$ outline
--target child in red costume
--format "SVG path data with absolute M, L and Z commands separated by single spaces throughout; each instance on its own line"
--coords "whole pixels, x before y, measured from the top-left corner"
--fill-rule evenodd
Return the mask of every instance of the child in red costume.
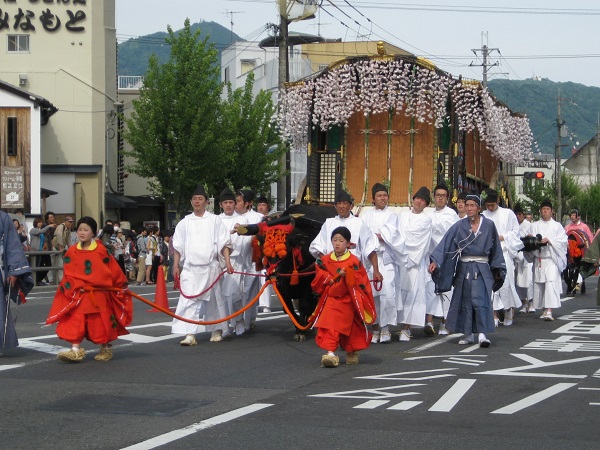
M 315 325 L 318 329 L 316 340 L 317 345 L 329 352 L 322 356 L 321 362 L 323 367 L 338 367 L 340 358 L 334 354 L 339 345 L 347 352 L 346 364 L 358 364 L 358 351 L 367 348 L 371 341 L 371 334 L 366 326 L 373 323 L 376 317 L 374 301 L 367 273 L 359 259 L 348 251 L 351 239 L 351 233 L 347 227 L 338 227 L 332 233 L 331 238 L 334 250 L 331 254 L 323 256 L 316 264 L 316 275 L 311 285 L 314 292 L 320 295 L 320 300 L 315 312 L 317 316 Z
M 57 336 L 73 345 L 71 349 L 60 352 L 57 356 L 59 360 L 77 362 L 83 360 L 86 352 L 79 345 L 84 338 L 101 345 L 100 351 L 94 358 L 98 361 L 109 361 L 112 357 L 111 341 L 129 332 L 124 328 L 131 323 L 133 312 L 131 295 L 126 292 L 127 280 L 115 259 L 101 242 L 95 239 L 97 228 L 97 222 L 92 217 L 82 217 L 77 223 L 78 244 L 70 247 L 64 256 L 64 275 L 58 288 L 46 324 L 58 322 L 56 329 Z M 108 290 L 107 288 L 119 288 L 120 290 Z

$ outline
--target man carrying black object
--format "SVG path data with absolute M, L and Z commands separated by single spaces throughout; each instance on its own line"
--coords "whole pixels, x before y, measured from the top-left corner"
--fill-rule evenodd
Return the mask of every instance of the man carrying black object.
M 492 344 L 485 334 L 495 332 L 492 301 L 492 294 L 502 286 L 506 272 L 506 266 L 496 227 L 492 221 L 479 214 L 481 199 L 476 195 L 468 194 L 465 203 L 467 216 L 452 225 L 432 254 L 429 272 L 433 274 L 437 292 L 448 292 L 454 285 L 454 289 L 445 326 L 451 332 L 465 334 L 458 344 L 470 344 L 474 342 L 474 333 L 479 333 L 478 342 L 481 347 L 488 347 Z

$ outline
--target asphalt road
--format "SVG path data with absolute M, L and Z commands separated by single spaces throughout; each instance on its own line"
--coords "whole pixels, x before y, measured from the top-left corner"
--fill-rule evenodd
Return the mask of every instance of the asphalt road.
M 51 304 L 52 288 L 36 288 L 18 312 L 17 325 L 21 346 L 0 357 L 0 449 L 119 449 L 123 448 L 290 449 L 410 448 L 457 449 L 467 448 L 594 449 L 600 448 L 600 309 L 596 305 L 596 278 L 589 279 L 587 294 L 566 298 L 553 323 L 539 320 L 539 314 L 517 314 L 514 326 L 497 328 L 490 349 L 457 345 L 460 335 L 427 337 L 417 330 L 412 341 L 373 345 L 362 353 L 359 366 L 342 365 L 335 369 L 320 368 L 321 351 L 311 337 L 304 344 L 293 341 L 293 326 L 279 308 L 268 314 L 261 314 L 252 332 L 211 344 L 208 333 L 200 333 L 197 347 L 179 347 L 180 337 L 170 334 L 170 318 L 137 301 L 131 334 L 116 342 L 113 360 L 107 363 L 93 361 L 95 345 L 83 342 L 88 354 L 83 363 L 71 364 L 57 361 L 54 354 L 66 345 L 54 335 L 54 327 L 41 327 Z M 132 288 L 153 300 L 153 287 Z M 168 291 L 170 305 L 176 305 L 176 292 Z

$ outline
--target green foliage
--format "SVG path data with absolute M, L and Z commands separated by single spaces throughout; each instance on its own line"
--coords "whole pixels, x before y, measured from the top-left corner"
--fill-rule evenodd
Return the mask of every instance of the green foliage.
M 531 200 L 521 200 L 524 209 L 531 211 L 537 217 L 539 217 L 539 206 L 544 199 L 549 199 L 554 206 L 553 210 L 557 211 L 558 200 L 555 177 L 550 180 L 544 180 L 544 184 L 534 179 L 533 181 L 524 185 L 524 194 Z M 563 215 L 567 214 L 572 209 L 576 208 L 581 203 L 584 193 L 578 181 L 570 172 L 561 171 L 561 199 Z
M 254 75 L 249 72 L 244 87 L 233 90 L 228 86 L 228 99 L 223 105 L 223 113 L 221 121 L 222 139 L 221 150 L 233 155 L 226 178 L 234 181 L 237 188 L 248 186 L 258 192 L 266 193 L 270 192 L 270 185 L 280 177 L 278 162 L 287 149 L 281 144 L 272 122 L 275 111 L 270 92 L 260 91 L 257 96 L 253 98 Z
M 582 218 L 588 225 L 593 233 L 600 225 L 600 183 L 596 183 L 589 186 L 586 191 L 583 192 L 580 198 L 577 209 L 579 210 Z
M 219 79 L 219 69 L 216 50 L 208 42 L 208 38 L 198 41 L 199 31 L 192 33 L 188 19 L 177 37 L 169 26 L 166 42 L 171 48 L 169 60 L 161 66 L 155 56 L 151 57 L 139 99 L 133 101 L 134 112 L 128 121 L 125 137 L 133 149 L 125 154 L 137 160 L 127 169 L 148 180 L 150 190 L 174 206 L 177 212 L 184 211 L 194 188 L 199 181 L 212 186 L 224 179 L 230 159 L 228 153 L 217 151 L 221 133 L 218 127 L 221 86 Z
M 528 115 L 534 139 L 542 153 L 554 154 L 557 141 L 557 130 L 556 125 L 558 110 L 558 96 L 560 90 L 561 104 L 561 115 L 570 133 L 570 138 L 563 138 L 561 143 L 574 145 L 577 141 L 582 145 L 594 137 L 597 133 L 597 124 L 598 104 L 600 104 L 600 88 L 570 82 L 558 83 L 545 79 L 539 80 L 528 79 L 524 80 L 493 80 L 489 82 L 489 87 L 494 96 L 507 105 L 511 110 Z M 571 150 L 568 145 L 562 149 L 562 157 L 568 159 L 571 155 Z

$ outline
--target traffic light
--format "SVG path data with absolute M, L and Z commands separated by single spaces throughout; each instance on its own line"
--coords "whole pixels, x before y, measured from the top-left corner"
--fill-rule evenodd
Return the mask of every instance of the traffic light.
M 543 171 L 539 171 L 535 172 L 524 172 L 523 177 L 526 179 L 542 179 L 546 176 L 545 175 Z

